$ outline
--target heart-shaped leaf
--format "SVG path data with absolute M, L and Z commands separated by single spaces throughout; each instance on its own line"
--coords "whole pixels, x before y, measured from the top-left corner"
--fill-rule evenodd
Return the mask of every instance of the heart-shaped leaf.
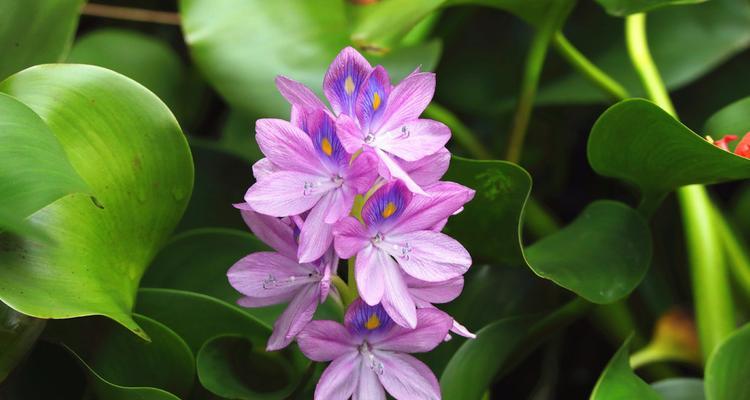
M 634 373 L 630 367 L 629 362 L 629 347 L 632 336 L 624 343 L 609 362 L 599 379 L 590 397 L 591 400 L 627 400 L 631 399 L 648 400 L 660 400 L 661 398 L 658 392 L 651 387 Z
M 87 186 L 71 165 L 59 141 L 38 115 L 27 106 L 10 96 L 0 93 L 0 203 L 4 204 L 0 216 L 0 231 L 7 230 L 17 233 L 28 232 L 29 226 L 24 220 L 27 216 L 67 194 L 88 191 Z
M 468 249 L 475 262 L 492 262 L 517 266 L 524 265 L 520 230 L 522 212 L 531 190 L 532 181 L 530 175 L 522 168 L 515 164 L 504 161 L 480 161 L 457 157 L 453 157 L 448 171 L 443 179 L 456 182 L 476 190 L 476 194 L 473 200 L 467 204 L 462 212 L 450 218 L 445 232 L 457 239 Z
M 0 80 L 27 67 L 38 64 L 61 61 L 68 50 L 78 24 L 79 13 L 86 0 L 29 1 L 25 0 L 4 0 L 0 5 L 0 53 L 2 57 L 0 61 Z
M 651 387 L 661 396 L 663 400 L 705 400 L 704 388 L 704 384 L 702 380 L 694 378 L 670 378 L 651 384 Z
M 729 400 L 750 398 L 750 382 L 747 378 L 747 372 L 750 368 L 750 323 L 735 332 L 721 343 L 714 351 L 708 359 L 705 371 L 705 387 L 707 400 Z
M 53 239 L 51 243 L 23 240 L 3 235 L 0 240 L 4 245 L 0 252 L 0 299 L 18 311 L 40 318 L 67 318 L 90 315 L 104 315 L 145 336 L 130 315 L 138 284 L 144 271 L 183 213 L 192 189 L 193 168 L 186 140 L 170 111 L 158 98 L 142 86 L 123 76 L 99 67 L 79 65 L 45 65 L 31 68 L 9 78 L 0 84 L 0 91 L 15 97 L 37 113 L 60 141 L 73 167 L 91 188 L 91 195 L 70 195 L 59 200 L 31 216 L 29 221 Z
M 247 400 L 263 400 L 286 399 L 295 389 L 300 375 L 285 358 L 278 353 L 268 353 L 261 351 L 244 337 L 227 335 L 214 338 L 203 345 L 198 353 L 197 360 L 197 367 L 198 377 L 202 385 L 211 392 L 224 398 Z
M 284 75 L 302 82 L 320 94 L 324 74 L 329 64 L 340 50 L 349 44 L 347 15 L 344 3 L 337 0 L 321 0 L 313 3 L 303 0 L 294 0 L 281 2 L 257 0 L 181 0 L 180 5 L 184 34 L 193 58 L 208 80 L 229 103 L 249 116 L 265 116 L 288 117 L 289 106 L 273 85 L 275 76 Z M 436 64 L 440 46 L 428 45 L 429 51 L 405 51 L 395 62 L 401 66 L 398 72 L 391 75 L 398 80 L 419 65 L 428 70 Z M 390 58 L 370 60 L 394 68 Z
M 601 201 L 590 204 L 571 225 L 528 247 L 524 256 L 520 237 L 521 215 L 530 190 L 531 179 L 526 171 L 514 164 L 502 161 L 477 161 L 454 157 L 446 177 L 475 189 L 477 193 L 461 213 L 451 218 L 445 231 L 466 246 L 478 263 L 489 261 L 512 265 L 528 265 L 536 274 L 560 285 L 595 303 L 610 303 L 625 297 L 640 283 L 648 268 L 651 255 L 651 239 L 647 224 L 635 211 L 621 203 L 609 201 Z
M 741 137 L 746 133 L 750 132 L 750 97 L 748 97 L 737 101 L 723 108 L 710 117 L 706 123 L 705 132 L 708 134 L 713 135 L 716 140 L 725 135 L 733 134 Z
M 671 5 L 693 4 L 708 1 L 706 0 L 597 0 L 598 3 L 605 8 L 608 13 L 615 16 L 626 16 L 632 14 L 644 12 Z
M 599 174 L 620 179 L 635 185 L 640 189 L 642 197 L 641 202 L 644 210 L 652 211 L 666 194 L 679 187 L 691 184 L 709 184 L 750 177 L 750 161 L 718 148 L 696 134 L 653 103 L 640 99 L 624 100 L 612 106 L 599 117 L 591 131 L 588 143 L 588 157 L 590 165 Z
M 134 318 L 151 339 L 150 344 L 120 328 L 106 334 L 98 330 L 100 342 L 91 356 L 85 357 L 80 354 L 90 352 L 92 349 L 81 349 L 75 346 L 69 350 L 79 359 L 88 374 L 93 391 L 100 399 L 125 400 L 176 400 L 187 395 L 194 382 L 194 358 L 188 346 L 178 335 L 162 324 L 149 318 L 135 314 Z
M 623 298 L 636 288 L 644 277 L 650 264 L 652 248 L 650 231 L 647 223 L 636 211 L 621 203 L 612 201 L 597 201 L 592 203 L 568 226 L 542 239 L 526 249 L 526 258 L 530 267 L 537 275 L 549 279 L 594 303 L 607 304 Z

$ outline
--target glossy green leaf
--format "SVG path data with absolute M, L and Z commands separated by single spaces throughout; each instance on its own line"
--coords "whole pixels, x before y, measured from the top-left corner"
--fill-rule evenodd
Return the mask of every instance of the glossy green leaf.
M 1 303 L 0 304 L 0 384 L 3 382 L 14 368 L 32 348 L 38 337 L 44 328 L 46 321 L 21 314 Z
M 197 367 L 198 377 L 202 385 L 210 391 L 225 398 L 247 400 L 260 400 L 287 399 L 296 387 L 295 383 L 299 380 L 299 375 L 285 358 L 278 353 L 267 353 L 260 350 L 244 337 L 227 335 L 214 338 L 203 345 L 198 353 L 197 360 Z
M 701 3 L 708 0 L 597 0 L 598 3 L 605 8 L 608 13 L 615 16 L 626 16 L 632 14 L 644 12 L 671 5 L 677 5 Z
M 179 57 L 168 44 L 152 36 L 146 35 L 136 31 L 112 28 L 106 28 L 87 33 L 76 41 L 67 58 L 66 62 L 96 65 L 118 72 L 144 85 L 174 110 L 181 100 L 180 96 L 186 75 L 185 69 Z
M 713 139 L 719 139 L 725 135 L 732 134 L 739 136 L 740 138 L 746 133 L 750 132 L 750 96 L 728 105 L 712 115 L 706 123 L 705 132 L 715 138 Z
M 78 24 L 79 12 L 83 6 L 85 0 L 30 1 L 25 0 L 4 0 L 0 5 L 0 53 L 2 57 L 0 61 L 0 80 L 31 65 L 61 61 L 64 57 L 69 48 Z
M 136 314 L 134 318 L 150 337 L 152 341 L 146 342 L 122 329 L 113 330 L 102 341 L 92 356 L 84 358 L 76 347 L 69 350 L 79 359 L 88 374 L 93 391 L 100 399 L 115 400 L 174 400 L 185 397 L 192 386 L 195 376 L 194 370 L 195 364 L 193 356 L 186 343 L 170 329 L 159 322 Z
M 183 338 L 195 354 L 208 339 L 215 336 L 231 334 L 243 336 L 251 340 L 256 347 L 264 348 L 266 342 L 271 332 L 271 327 L 234 307 L 218 299 L 197 293 L 171 289 L 163 289 L 145 288 L 139 290 L 138 300 L 136 309 L 138 313 L 148 316 L 163 323 Z
M 704 392 L 704 384 L 701 379 L 691 378 L 670 378 L 651 384 L 651 387 L 661 396 L 662 400 L 705 400 L 706 398 Z
M 185 138 L 170 111 L 156 96 L 130 79 L 100 67 L 77 65 L 45 65 L 28 69 L 9 78 L 0 84 L 0 91 L 14 96 L 37 113 L 60 141 L 74 168 L 91 188 L 91 195 L 69 195 L 36 213 L 29 220 L 53 239 L 50 244 L 2 236 L 3 247 L 0 252 L 0 299 L 20 312 L 40 318 L 67 318 L 90 315 L 104 315 L 145 336 L 130 315 L 138 284 L 145 269 L 181 217 L 192 189 L 193 174 L 191 157 Z
M 629 347 L 631 338 L 628 338 L 609 362 L 599 379 L 590 397 L 591 400 L 628 400 L 632 399 L 647 400 L 661 400 L 660 394 L 634 373 L 629 364 Z
M 204 140 L 190 138 L 195 168 L 195 188 L 187 209 L 177 228 L 180 232 L 198 228 L 219 227 L 246 229 L 239 212 L 232 204 L 242 202 L 246 191 L 254 181 L 251 162 L 225 150 L 221 145 Z
M 719 345 L 710 356 L 707 362 L 705 372 L 705 387 L 707 400 L 729 400 L 750 398 L 750 383 L 747 372 L 750 368 L 750 323 L 736 331 Z
M 456 351 L 441 375 L 440 382 L 443 397 L 447 399 L 456 399 L 479 400 L 497 375 L 510 367 L 534 349 L 557 330 L 565 326 L 574 320 L 591 306 L 578 298 L 547 316 L 525 316 L 505 318 L 492 323 L 476 332 L 477 338 L 473 340 L 468 340 Z
M 698 79 L 750 46 L 750 3 L 744 0 L 711 0 L 704 3 L 681 7 L 667 7 L 648 14 L 648 38 L 650 50 L 668 89 L 672 90 L 680 88 Z M 603 50 L 594 46 L 592 50 L 580 45 L 580 50 L 591 58 L 592 62 L 619 82 L 634 96 L 645 96 L 641 83 L 633 68 L 626 49 L 624 35 L 608 39 L 609 46 Z M 537 98 L 537 104 L 596 103 L 610 101 L 607 95 L 576 71 L 572 72 L 541 86 Z M 600 30 L 585 29 L 581 31 L 587 37 L 599 37 Z M 570 36 L 574 45 L 579 43 L 578 37 Z
M 602 304 L 608 304 L 623 298 L 635 289 L 644 277 L 650 264 L 652 248 L 650 231 L 647 223 L 636 211 L 621 203 L 610 201 L 597 201 L 592 203 L 569 225 L 557 232 L 542 239 L 526 249 L 526 257 L 530 267 L 536 274 L 572 291 L 592 302 Z
M 340 50 L 349 44 L 348 33 L 349 29 L 345 4 L 336 0 L 323 0 L 312 3 L 304 0 L 293 0 L 281 2 L 257 0 L 180 0 L 180 7 L 185 37 L 193 58 L 208 80 L 229 103 L 246 114 L 273 117 L 288 117 L 289 105 L 276 90 L 273 79 L 278 75 L 284 75 L 302 82 L 321 95 L 324 74 L 329 64 Z M 390 76 L 399 79 L 419 65 L 426 69 L 434 67 L 439 53 L 439 45 L 427 45 L 431 51 L 404 51 L 398 59 L 373 60 L 392 69 L 394 63 L 401 66 L 399 72 Z
M 458 240 L 468 249 L 476 263 L 490 261 L 499 263 L 519 266 L 524 264 L 521 246 L 521 217 L 525 203 L 531 190 L 532 181 L 530 175 L 523 169 L 515 164 L 504 161 L 478 161 L 453 156 L 450 167 L 443 180 L 458 182 L 475 190 L 476 194 L 473 200 L 465 206 L 464 210 L 450 219 L 445 231 Z
M 70 193 L 87 191 L 88 187 L 71 165 L 63 148 L 54 134 L 36 113 L 27 106 L 10 96 L 0 93 L 0 203 L 4 204 L 0 216 L 0 231 L 7 230 L 17 233 L 28 233 L 28 224 L 24 219 L 41 208 Z
M 489 261 L 512 265 L 528 265 L 536 274 L 560 285 L 595 303 L 610 303 L 625 297 L 640 283 L 648 268 L 651 255 L 651 239 L 647 224 L 636 212 L 623 204 L 609 201 L 596 202 L 587 207 L 571 225 L 528 247 L 525 256 L 521 247 L 520 230 L 523 208 L 530 191 L 531 179 L 526 171 L 514 164 L 502 161 L 477 161 L 454 157 L 445 179 L 459 182 L 476 190 L 475 198 L 465 206 L 464 210 L 449 221 L 446 232 L 464 244 L 478 263 Z
M 592 129 L 588 143 L 588 161 L 596 172 L 602 175 L 621 179 L 638 187 L 642 196 L 642 206 L 650 211 L 669 192 L 681 186 L 692 184 L 708 184 L 750 177 L 750 161 L 720 149 L 706 141 L 653 103 L 638 98 L 621 102 L 611 107 L 600 116 Z

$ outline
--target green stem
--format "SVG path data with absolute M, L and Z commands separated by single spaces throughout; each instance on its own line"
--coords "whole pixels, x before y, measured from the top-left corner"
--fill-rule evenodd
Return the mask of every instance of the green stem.
M 650 99 L 666 111 L 676 117 L 676 112 L 662 79 L 651 55 L 648 45 L 646 33 L 646 14 L 642 13 L 628 16 L 626 20 L 626 37 L 628 52 L 635 68 Z
M 452 133 L 452 137 L 460 146 L 464 148 L 476 159 L 492 159 L 493 157 L 477 138 L 471 130 L 465 125 L 452 113 L 447 109 L 440 105 L 433 102 L 429 105 L 425 111 L 425 116 L 432 119 L 442 122 L 450 128 Z
M 338 276 L 334 275 L 331 280 L 331 281 L 337 289 L 341 297 L 343 303 L 344 309 L 355 300 L 357 296 L 357 292 L 351 290 L 349 286 Z
M 510 134 L 510 138 L 505 158 L 511 162 L 518 163 L 520 160 L 525 137 L 533 109 L 533 105 L 541 73 L 551 39 L 552 35 L 550 31 L 552 24 L 548 23 L 536 33 L 532 42 L 526 61 L 523 79 L 521 85 L 521 91 Z
M 750 298 L 750 258 L 747 253 L 745 244 L 736 235 L 725 218 L 718 209 L 714 208 L 714 226 L 718 234 L 726 256 L 728 257 L 730 270 L 740 288 L 746 298 Z
M 558 31 L 553 38 L 553 43 L 556 50 L 565 60 L 585 77 L 613 98 L 617 100 L 621 100 L 631 97 L 626 89 L 589 60 L 577 49 L 568 40 L 563 33 Z
M 714 229 L 713 206 L 704 187 L 700 185 L 691 185 L 677 189 L 677 196 L 681 206 L 691 272 L 697 324 L 704 361 L 722 339 L 734 330 L 734 314 L 727 273 L 719 243 Z M 629 53 L 634 66 L 651 100 L 677 119 L 675 109 L 649 50 L 646 37 L 646 14 L 635 14 L 626 18 L 626 36 Z

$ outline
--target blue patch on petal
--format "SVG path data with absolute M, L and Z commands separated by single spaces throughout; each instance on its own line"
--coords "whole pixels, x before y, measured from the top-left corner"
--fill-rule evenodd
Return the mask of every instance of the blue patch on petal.
M 365 203 L 362 210 L 362 217 L 365 223 L 369 227 L 378 227 L 387 221 L 395 221 L 402 213 L 404 209 L 411 200 L 412 194 L 406 186 L 401 181 L 397 180 L 386 184 L 377 190 Z
M 350 309 L 347 312 L 346 321 L 346 325 L 350 332 L 355 335 L 361 337 L 365 337 L 374 334 L 385 332 L 392 328 L 394 323 L 380 304 L 374 306 L 370 306 L 360 299 L 358 299 L 350 305 Z
M 371 69 L 370 65 L 357 51 L 350 47 L 348 47 L 341 52 L 332 63 L 324 79 L 324 88 L 327 96 L 337 115 L 341 113 L 354 117 L 355 104 L 360 88 L 367 77 Z
M 311 138 L 316 151 L 320 158 L 325 164 L 335 167 L 343 167 L 348 164 L 350 156 L 345 150 L 340 142 L 336 133 L 336 127 L 335 122 L 324 110 L 316 110 L 307 116 L 305 124 L 306 131 Z
M 362 128 L 371 133 L 377 127 L 387 105 L 388 99 L 391 89 L 390 80 L 386 70 L 381 66 L 377 66 L 368 77 L 357 98 L 356 110 L 356 114 Z

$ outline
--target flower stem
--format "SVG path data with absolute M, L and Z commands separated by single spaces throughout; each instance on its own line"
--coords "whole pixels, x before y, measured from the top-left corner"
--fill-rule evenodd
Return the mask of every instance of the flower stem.
M 546 26 L 537 31 L 533 39 L 526 61 L 523 79 L 521 85 L 521 91 L 510 134 L 510 138 L 505 158 L 511 162 L 518 163 L 520 160 L 525 137 L 533 109 L 533 105 L 541 73 L 551 39 L 551 35 L 549 29 L 552 24 L 548 23 Z
M 572 66 L 585 77 L 595 84 L 614 99 L 618 100 L 622 100 L 630 97 L 628 91 L 621 85 L 589 60 L 577 49 L 568 40 L 562 32 L 558 31 L 553 38 L 553 44 L 558 53 Z
M 721 246 L 717 239 L 714 227 L 713 206 L 704 187 L 700 185 L 691 185 L 677 189 L 677 196 L 681 206 L 688 251 L 688 258 L 691 271 L 697 324 L 704 361 L 722 339 L 734 330 L 734 314 L 726 268 L 722 258 Z M 676 118 L 676 113 L 666 88 L 650 53 L 646 36 L 646 14 L 633 14 L 626 19 L 626 37 L 629 54 L 643 85 L 652 101 Z
M 338 276 L 334 275 L 331 280 L 334 285 L 338 291 L 341 297 L 344 307 L 345 308 L 355 300 L 357 296 L 355 291 L 354 293 L 342 279 Z
M 750 299 L 750 258 L 745 249 L 745 245 L 736 235 L 725 218 L 718 209 L 714 208 L 714 226 L 719 236 L 724 252 L 728 259 L 731 272 L 746 298 Z
M 466 149 L 473 158 L 480 159 L 492 159 L 492 155 L 488 151 L 477 138 L 471 130 L 465 125 L 452 113 L 444 107 L 433 102 L 429 105 L 425 111 L 425 116 L 432 119 L 442 122 L 450 128 L 452 133 L 452 138 L 456 140 L 460 146 Z
M 355 277 L 355 271 L 356 257 L 353 257 L 347 260 L 348 266 L 348 286 L 353 294 L 354 298 L 356 298 L 358 291 L 357 285 Z

